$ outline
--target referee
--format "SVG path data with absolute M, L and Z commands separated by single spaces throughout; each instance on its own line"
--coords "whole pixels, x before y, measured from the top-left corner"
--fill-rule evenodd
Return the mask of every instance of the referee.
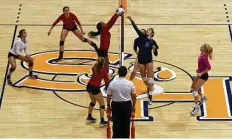
M 121 66 L 118 71 L 119 77 L 112 81 L 109 86 L 107 90 L 107 104 L 108 108 L 106 109 L 108 110 L 112 109 L 113 130 L 113 138 L 129 138 L 130 136 L 130 120 L 132 111 L 135 111 L 136 97 L 136 92 L 134 84 L 130 81 L 125 78 L 127 74 L 127 69 L 125 66 Z M 111 97 L 112 101 L 110 106 Z

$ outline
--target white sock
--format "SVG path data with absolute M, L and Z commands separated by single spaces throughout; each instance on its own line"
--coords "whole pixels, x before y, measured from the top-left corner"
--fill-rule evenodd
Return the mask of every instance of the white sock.
M 197 108 L 198 108 L 198 104 L 194 104 L 194 107 Z

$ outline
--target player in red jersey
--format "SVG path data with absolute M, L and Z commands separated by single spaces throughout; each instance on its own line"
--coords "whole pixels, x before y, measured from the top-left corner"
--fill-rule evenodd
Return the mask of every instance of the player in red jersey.
M 108 122 L 104 121 L 104 115 L 105 107 L 104 100 L 102 94 L 100 90 L 101 84 L 102 79 L 104 79 L 106 86 L 106 90 L 107 88 L 109 83 L 109 79 L 105 67 L 104 69 L 104 65 L 105 61 L 103 57 L 98 57 L 97 63 L 96 63 L 92 69 L 92 71 L 93 73 L 91 78 L 88 83 L 87 88 L 88 93 L 91 100 L 91 102 L 89 106 L 88 112 L 88 116 L 86 120 L 89 124 L 90 123 L 96 122 L 96 119 L 92 117 L 92 112 L 94 105 L 95 107 L 96 101 L 98 101 L 100 108 L 100 118 L 101 116 L 100 126 L 103 127 L 107 125 L 107 123 Z
M 90 40 L 84 37 L 85 32 L 83 31 L 82 26 L 80 22 L 76 16 L 76 15 L 70 12 L 70 8 L 68 6 L 64 6 L 66 7 L 63 7 L 63 14 L 59 16 L 59 17 L 52 25 L 52 26 L 48 32 L 48 35 L 50 35 L 52 30 L 56 25 L 56 24 L 62 20 L 63 22 L 63 28 L 61 33 L 60 42 L 59 56 L 55 61 L 57 62 L 63 59 L 64 47 L 64 43 L 67 36 L 70 30 L 71 31 L 80 39 L 80 40 L 84 42 L 88 42 L 91 46 L 95 46 L 97 45 Z M 80 31 L 77 27 L 76 23 L 77 23 L 80 29 Z
M 116 12 L 107 23 L 101 22 L 99 22 L 96 26 L 96 27 L 98 31 L 96 32 L 93 31 L 89 32 L 88 36 L 91 38 L 96 38 L 96 36 L 100 35 L 100 48 L 96 47 L 96 46 L 94 47 L 96 51 L 97 52 L 99 57 L 104 57 L 105 61 L 105 65 L 104 65 L 108 74 L 109 70 L 109 63 L 108 52 L 110 45 L 111 33 L 108 31 L 112 28 L 119 16 L 119 14 L 118 16 Z

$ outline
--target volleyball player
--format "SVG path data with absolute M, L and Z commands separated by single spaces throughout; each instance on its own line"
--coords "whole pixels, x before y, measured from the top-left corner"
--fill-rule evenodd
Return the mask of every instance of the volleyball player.
M 91 46 L 96 46 L 96 44 L 92 42 L 92 41 L 88 39 L 83 36 L 85 33 L 82 28 L 82 26 L 80 22 L 76 16 L 76 15 L 70 12 L 70 8 L 68 6 L 64 6 L 66 7 L 63 7 L 63 14 L 59 16 L 59 18 L 54 22 L 52 26 L 48 32 L 48 35 L 50 35 L 52 30 L 56 25 L 56 24 L 62 20 L 63 22 L 63 27 L 60 38 L 59 49 L 59 57 L 54 61 L 57 62 L 63 59 L 64 49 L 64 43 L 67 36 L 70 30 L 71 31 L 80 39 L 80 40 L 84 42 L 88 42 Z M 77 27 L 76 23 L 77 23 L 80 29 L 80 31 Z
M 152 101 L 152 95 L 154 91 L 154 81 L 153 76 L 154 78 L 153 66 L 152 49 L 155 56 L 159 55 L 158 54 L 157 48 L 158 50 L 159 48 L 155 40 L 153 39 L 152 39 L 154 35 L 154 31 L 152 28 L 148 28 L 145 35 L 139 30 L 135 23 L 130 16 L 126 17 L 131 21 L 132 25 L 139 36 L 140 40 L 140 45 L 137 47 L 139 47 L 138 58 L 139 67 L 142 78 L 142 79 L 148 87 L 149 92 L 148 93 L 149 104 L 151 105 Z
M 205 43 L 200 48 L 201 53 L 199 57 L 198 58 L 198 68 L 196 72 L 197 72 L 197 76 L 193 81 L 190 92 L 193 93 L 194 99 L 195 104 L 191 113 L 191 115 L 196 115 L 198 113 L 199 109 L 199 105 L 202 105 L 206 100 L 207 102 L 207 97 L 202 94 L 200 90 L 203 85 L 208 79 L 209 75 L 208 76 L 208 71 L 211 70 L 211 66 L 209 62 L 208 58 L 212 60 L 213 49 L 210 45 Z M 201 99 L 201 100 L 198 104 L 198 95 L 200 95 Z
M 91 100 L 91 102 L 88 109 L 88 116 L 86 120 L 89 124 L 90 123 L 96 122 L 96 119 L 92 117 L 92 112 L 94 105 L 95 107 L 96 101 L 99 103 L 100 109 L 100 116 L 101 120 L 100 122 L 100 126 L 103 127 L 107 125 L 107 123 L 108 122 L 104 121 L 104 115 L 105 107 L 104 100 L 102 94 L 100 90 L 101 84 L 102 79 L 104 79 L 106 86 L 106 90 L 107 88 L 109 83 L 109 79 L 105 67 L 104 69 L 104 65 L 105 61 L 103 57 L 98 57 L 97 63 L 96 63 L 92 69 L 92 71 L 93 73 L 91 78 L 88 83 L 87 88 L 88 93 Z
M 134 63 L 134 68 L 131 74 L 130 79 L 131 80 L 133 80 L 134 79 L 136 75 L 139 70 L 139 66 L 138 59 L 137 57 Z M 138 55 L 137 46 L 138 48 L 139 42 L 142 42 L 138 39 L 141 39 L 139 37 L 134 40 L 134 44 L 133 48 L 136 54 L 137 55 Z M 146 34 L 146 30 L 145 29 L 141 29 L 141 32 L 144 34 Z
M 11 77 L 12 73 L 16 70 L 16 59 L 23 61 L 27 63 L 28 63 L 29 71 L 29 78 L 33 78 L 32 79 L 36 78 L 36 76 L 33 76 L 32 70 L 33 68 L 33 64 L 34 64 L 33 60 L 30 55 L 28 51 L 28 47 L 26 37 L 27 37 L 27 33 L 25 29 L 21 29 L 19 32 L 18 38 L 16 42 L 14 43 L 13 47 L 8 54 L 8 60 L 11 66 L 8 73 L 7 77 L 7 81 L 9 85 L 12 85 Z M 22 53 L 23 49 L 26 55 L 23 55 Z
M 111 33 L 109 31 L 113 26 L 117 20 L 119 16 L 117 12 L 116 12 L 107 23 L 101 22 L 100 22 L 96 25 L 97 31 L 98 32 L 90 31 L 88 35 L 91 38 L 96 38 L 99 34 L 100 36 L 100 48 L 99 48 L 95 46 L 94 47 L 94 48 L 98 54 L 99 57 L 104 57 L 105 61 L 105 65 L 103 66 L 106 68 L 107 74 L 109 71 L 109 63 L 108 52 L 110 45 Z

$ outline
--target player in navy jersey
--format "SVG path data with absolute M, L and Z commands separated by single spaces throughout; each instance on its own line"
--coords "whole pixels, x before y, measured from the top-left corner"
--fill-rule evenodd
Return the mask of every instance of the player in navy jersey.
M 134 63 L 134 68 L 130 77 L 130 80 L 133 80 L 139 70 L 139 66 L 138 59 L 137 57 Z M 139 44 L 140 40 L 139 36 L 138 39 L 137 37 L 134 41 L 134 45 L 133 48 L 136 54 L 137 55 L 138 55 L 137 48 Z M 146 30 L 145 29 L 141 29 L 141 32 L 144 34 L 146 34 Z
M 130 16 L 126 17 L 131 21 L 132 25 L 140 38 L 138 44 L 140 45 L 136 46 L 139 48 L 138 54 L 138 60 L 140 72 L 143 80 L 148 87 L 149 93 L 148 91 L 149 104 L 153 103 L 152 102 L 152 95 L 154 92 L 154 77 L 153 64 L 152 49 L 155 56 L 159 55 L 158 54 L 158 50 L 159 48 L 155 40 L 151 38 L 155 37 L 154 36 L 154 32 L 153 28 L 148 28 L 146 32 L 146 34 L 143 34 L 138 28 L 133 20 Z

